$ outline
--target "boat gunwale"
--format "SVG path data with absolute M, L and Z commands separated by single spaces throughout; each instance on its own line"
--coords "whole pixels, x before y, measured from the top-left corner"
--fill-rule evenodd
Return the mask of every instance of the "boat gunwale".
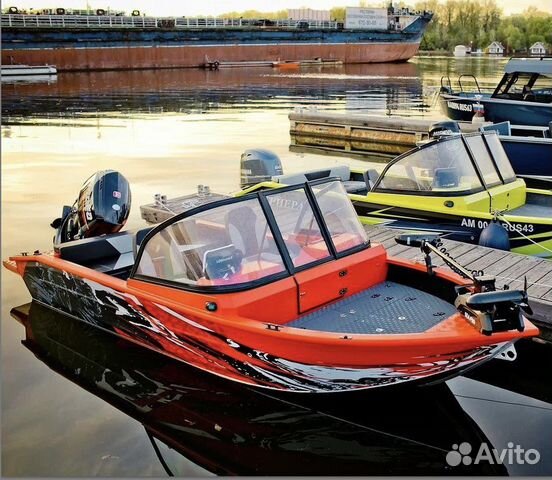
M 237 319 L 209 312 L 209 322 L 219 327 L 227 328 L 249 334 L 264 336 L 278 334 L 280 341 L 300 341 L 304 347 L 330 346 L 337 347 L 342 343 L 350 348 L 405 348 L 429 348 L 438 345 L 454 348 L 465 349 L 467 340 L 476 346 L 488 345 L 538 335 L 539 330 L 523 316 L 525 328 L 523 332 L 514 331 L 496 332 L 489 336 L 483 335 L 471 326 L 470 337 L 459 336 L 457 331 L 445 332 L 424 332 L 404 334 L 343 334 L 332 332 L 316 331 L 278 325 L 278 330 L 267 328 L 271 323 L 242 316 Z M 130 278 L 126 281 L 62 259 L 51 254 L 39 254 L 10 257 L 10 261 L 18 263 L 39 263 L 53 268 L 114 289 L 119 294 L 132 296 L 165 306 L 185 315 L 192 314 L 201 322 L 205 319 L 206 311 L 186 304 L 173 298 L 169 298 L 140 287 L 142 281 Z M 435 267 L 434 272 L 437 277 L 458 285 L 466 285 L 466 281 L 456 273 L 441 267 Z M 387 257 L 386 261 L 390 264 L 411 268 L 420 272 L 426 272 L 425 265 L 396 257 Z M 207 301 L 212 300 L 214 295 L 175 290 L 182 295 L 198 295 L 206 297 Z M 438 323 L 437 325 L 462 317 L 462 322 L 467 322 L 459 312 Z M 375 244 L 374 248 L 383 248 L 380 244 Z M 256 288 L 268 287 L 264 285 Z
M 443 101 L 457 100 L 461 100 L 479 103 L 485 103 L 485 102 L 502 104 L 506 103 L 515 105 L 516 106 L 529 106 L 527 105 L 543 108 L 551 108 L 551 103 L 518 100 L 512 99 L 504 99 L 493 97 L 488 97 L 483 94 L 481 98 L 476 98 L 476 95 L 482 95 L 478 92 L 456 92 L 458 93 L 441 93 L 441 97 Z M 466 96 L 460 96 L 462 93 Z

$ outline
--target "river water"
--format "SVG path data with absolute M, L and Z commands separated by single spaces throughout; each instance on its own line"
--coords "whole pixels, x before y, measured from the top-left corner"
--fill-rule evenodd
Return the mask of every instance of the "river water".
M 31 300 L 21 279 L 2 269 L 2 476 L 160 476 L 170 472 L 181 475 L 244 474 L 426 474 L 437 473 L 552 474 L 552 420 L 551 349 L 531 342 L 520 345 L 518 363 L 493 361 L 466 378 L 462 377 L 436 388 L 416 389 L 405 394 L 370 394 L 359 399 L 326 399 L 313 406 L 312 401 L 285 401 L 239 388 L 94 331 L 35 306 L 10 314 L 10 310 Z M 53 233 L 49 223 L 61 213 L 62 206 L 73 202 L 83 181 L 98 169 L 117 169 L 127 177 L 132 187 L 133 208 L 127 225 L 132 228 L 142 225 L 138 206 L 150 202 L 157 192 L 170 197 L 194 192 L 198 184 L 208 184 L 212 191 L 226 192 L 238 189 L 240 155 L 245 148 L 267 148 L 279 154 L 286 173 L 335 164 L 366 165 L 366 161 L 290 150 L 288 113 L 295 108 L 433 118 L 441 118 L 432 98 L 442 75 L 475 74 L 483 87 L 492 87 L 500 77 L 505 59 L 418 57 L 405 64 L 351 66 L 280 71 L 270 68 L 67 73 L 32 83 L 2 82 L 2 259 L 16 252 L 50 249 Z M 446 463 L 447 452 L 466 441 L 471 444 L 473 458 L 482 443 L 512 456 L 514 446 L 541 452 L 538 463 L 513 461 L 497 466 L 488 461 L 452 466 Z

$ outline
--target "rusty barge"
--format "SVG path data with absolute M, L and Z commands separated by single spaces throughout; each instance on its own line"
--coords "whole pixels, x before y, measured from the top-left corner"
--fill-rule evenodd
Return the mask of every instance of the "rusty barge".
M 201 67 L 210 62 L 302 61 L 320 59 L 351 63 L 377 63 L 406 61 L 417 53 L 422 36 L 432 16 L 432 12 L 412 12 L 407 9 L 395 10 L 391 8 L 383 10 L 384 21 L 375 26 L 361 23 L 352 27 L 345 22 L 310 20 L 260 20 L 205 18 L 162 18 L 115 15 L 77 15 L 64 13 L 59 15 L 9 13 L 1 15 L 2 65 L 19 64 L 37 65 L 46 63 L 56 65 L 58 71 Z

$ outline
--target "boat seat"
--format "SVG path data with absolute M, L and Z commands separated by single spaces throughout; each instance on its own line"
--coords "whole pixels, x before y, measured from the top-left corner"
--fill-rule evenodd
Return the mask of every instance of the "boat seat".
M 210 280 L 230 277 L 240 270 L 243 257 L 241 251 L 235 248 L 233 244 L 230 244 L 225 246 L 205 251 L 203 258 L 203 274 L 206 279 Z
M 123 270 L 134 264 L 134 257 L 132 249 L 134 234 L 129 232 L 120 232 L 122 233 L 111 234 L 88 238 L 64 243 L 57 247 L 57 251 L 62 259 L 75 263 L 86 266 L 102 273 L 110 273 Z
M 459 178 L 457 169 L 453 167 L 454 168 L 437 168 L 434 172 L 434 176 L 432 184 L 432 188 L 450 188 L 457 187 L 459 183 Z
M 87 238 L 64 243 L 55 248 L 61 259 L 86 266 L 100 272 L 112 274 L 126 270 L 133 265 L 135 260 L 134 247 L 135 238 L 139 236 L 142 240 L 145 235 L 151 228 L 135 231 L 127 231 Z
M 378 172 L 374 169 L 368 169 L 364 174 L 365 181 L 368 187 L 368 190 L 371 190 L 373 188 L 379 177 L 379 176 Z
M 306 182 L 326 178 L 337 178 L 342 181 L 346 191 L 349 193 L 358 193 L 367 190 L 368 186 L 365 181 L 350 180 L 351 175 L 350 168 L 346 165 L 341 165 L 324 169 L 315 170 L 293 174 L 273 176 L 272 180 L 278 183 L 289 185 L 301 184 Z

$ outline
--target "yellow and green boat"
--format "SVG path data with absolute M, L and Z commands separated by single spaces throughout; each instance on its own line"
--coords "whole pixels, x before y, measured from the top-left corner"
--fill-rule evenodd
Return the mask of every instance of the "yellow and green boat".
M 504 249 L 504 237 L 512 252 L 552 258 L 552 191 L 527 187 L 523 180 L 517 178 L 495 131 L 442 137 L 407 152 L 391 161 L 379 176 L 375 170 L 356 170 L 343 166 L 289 175 L 272 175 L 266 180 L 245 188 L 243 193 L 266 188 L 276 188 L 327 176 L 339 177 L 343 181 L 358 215 L 364 224 L 381 225 L 402 230 L 432 232 L 456 240 Z M 244 161 L 242 157 L 242 179 L 244 174 Z

